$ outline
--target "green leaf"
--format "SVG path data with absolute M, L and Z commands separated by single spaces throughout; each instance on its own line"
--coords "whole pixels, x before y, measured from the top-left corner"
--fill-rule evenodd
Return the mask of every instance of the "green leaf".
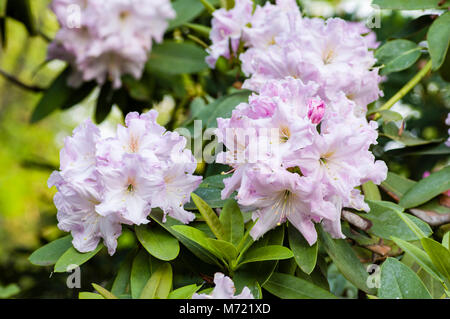
M 130 281 L 130 285 L 131 295 L 133 299 L 138 299 L 144 287 L 151 275 L 154 270 L 152 268 L 153 264 L 151 264 L 151 260 L 149 256 L 145 250 L 141 249 L 136 256 L 133 261 L 131 270 Z
M 221 199 L 221 192 L 224 188 L 223 179 L 229 177 L 225 175 L 213 175 L 215 176 L 210 176 L 204 179 L 197 189 L 193 192 L 200 197 L 212 208 L 220 208 L 225 205 L 226 201 Z M 191 202 L 185 204 L 184 208 L 187 210 L 196 210 L 197 208 L 193 202 L 194 201 L 189 201 Z
M 130 288 L 130 284 L 131 272 L 133 261 L 136 254 L 136 250 L 132 250 L 127 256 L 120 266 L 112 286 L 111 291 L 113 294 L 119 296 L 126 293 L 129 293 Z
M 253 262 L 273 260 L 279 260 L 292 258 L 294 255 L 291 250 L 283 246 L 279 245 L 268 245 L 268 246 L 250 249 L 245 254 L 242 261 L 241 261 L 240 265 Z
M 105 299 L 118 299 L 117 297 L 106 289 L 94 283 L 92 283 L 93 288 Z
M 218 99 L 214 102 L 208 105 L 205 109 L 209 111 L 207 119 L 205 123 L 207 128 L 213 128 L 217 127 L 217 118 L 230 118 L 232 113 L 236 106 L 243 102 L 247 102 L 249 97 L 252 92 L 247 90 L 241 90 L 237 92 L 223 97 Z
M 195 255 L 203 261 L 210 264 L 216 265 L 220 265 L 215 255 L 198 243 L 190 239 L 183 234 L 172 228 L 174 226 L 185 226 L 185 225 L 169 216 L 166 217 L 166 221 L 164 224 L 162 221 L 163 212 L 156 210 L 152 210 L 151 217 L 154 220 L 165 229 L 174 236 L 187 248 Z M 204 233 L 203 236 L 207 237 Z
M 381 195 L 379 191 L 378 186 L 373 183 L 372 181 L 368 181 L 362 185 L 363 193 L 364 191 L 364 196 L 366 200 L 381 200 Z
M 402 120 L 403 118 L 401 114 L 394 111 L 388 110 L 383 110 L 379 112 L 379 113 L 385 122 L 396 121 Z
M 431 260 L 436 267 L 438 271 L 450 281 L 450 250 L 432 239 L 428 238 L 422 238 L 421 241 L 423 247 L 429 256 L 430 256 Z
M 450 231 L 447 231 L 444 235 L 442 240 L 442 244 L 445 248 L 450 249 Z
M 313 284 L 307 281 L 291 275 L 279 273 L 273 273 L 269 280 L 264 284 L 263 288 L 270 292 L 270 293 L 279 297 L 283 299 L 336 299 L 337 297 L 332 294 L 324 289 Z
M 106 299 L 103 296 L 98 293 L 86 292 L 80 292 L 79 295 L 79 299 Z
M 381 267 L 381 285 L 378 292 L 378 297 L 385 299 L 431 299 L 432 297 L 420 279 L 410 268 L 393 258 L 388 257 Z
M 440 16 L 436 19 L 430 27 L 427 34 L 427 40 L 429 48 L 430 55 L 432 60 L 432 71 L 438 70 L 444 62 L 448 49 L 450 42 L 450 12 L 445 12 Z
M 244 221 L 243 216 L 236 201 L 232 199 L 228 199 L 220 213 L 219 218 L 224 231 L 224 239 L 229 242 L 236 246 L 238 245 L 242 238 L 244 234 Z
M 414 245 L 408 242 L 396 237 L 392 237 L 392 240 L 404 251 L 408 254 L 427 272 L 434 278 L 437 280 L 442 281 L 442 279 L 436 267 L 434 266 L 432 261 L 425 251 Z
M 407 146 L 417 146 L 435 143 L 442 140 L 426 140 L 415 136 L 410 132 L 404 130 L 400 136 L 399 133 L 399 129 L 394 122 L 389 122 L 383 125 L 383 133 L 379 134 L 389 138 L 395 141 L 397 141 Z
M 6 299 L 18 294 L 20 291 L 20 289 L 18 285 L 16 284 L 10 284 L 5 287 L 0 286 L 0 299 Z
M 30 0 L 9 0 L 7 2 L 6 15 L 14 19 L 23 23 L 27 30 L 29 34 L 33 36 L 37 34 L 36 27 L 31 8 L 30 4 Z
M 450 5 L 450 1 L 446 0 L 442 1 L 430 0 L 373 0 L 373 4 L 378 6 L 382 9 L 387 9 L 410 10 L 433 9 L 433 8 L 437 9 L 441 8 L 445 9 L 446 7 Z
M 74 247 L 70 247 L 57 261 L 54 267 L 54 272 L 66 272 L 74 269 L 75 265 L 80 266 L 96 255 L 104 246 L 103 244 L 99 244 L 96 249 L 90 252 L 86 253 L 81 253 L 77 251 Z
M 178 255 L 180 249 L 178 240 L 172 236 L 166 231 L 159 227 L 155 227 L 149 228 L 148 225 L 142 225 L 140 226 L 135 226 L 135 232 L 138 239 L 145 249 L 152 255 L 157 258 L 161 260 L 168 261 L 175 259 Z
M 76 89 L 72 88 L 67 85 L 67 78 L 72 72 L 70 68 L 68 67 L 54 80 L 50 86 L 44 93 L 34 110 L 31 117 L 31 123 L 35 123 L 43 119 L 57 109 L 65 109 L 83 100 L 92 90 L 94 86 L 91 82 L 84 83 L 81 87 Z
M 58 260 L 68 249 L 72 247 L 72 238 L 71 234 L 66 236 L 49 243 L 33 252 L 28 259 L 32 264 L 41 266 L 45 266 L 54 265 Z
M 416 207 L 430 200 L 441 193 L 446 191 L 450 189 L 450 165 L 438 171 L 433 173 L 429 176 L 421 180 L 407 191 L 404 196 L 400 199 L 399 205 L 406 208 Z
M 347 241 L 343 239 L 334 239 L 320 227 L 318 227 L 320 241 L 320 245 L 323 246 L 326 251 L 344 277 L 352 283 L 358 288 L 370 294 L 374 294 L 375 290 L 371 289 L 367 286 L 367 279 L 369 275 L 364 267 Z
M 381 186 L 385 191 L 390 193 L 394 195 L 398 198 L 400 199 L 416 182 L 391 172 L 388 172 L 386 180 L 381 183 Z
M 293 225 L 289 225 L 288 230 L 289 245 L 294 255 L 295 260 L 297 264 L 305 273 L 310 274 L 314 269 L 317 261 L 318 249 L 318 242 L 311 246 L 309 244 L 302 235 Z
M 428 224 L 416 217 L 411 215 L 402 213 L 403 212 L 403 208 L 391 202 L 385 201 L 367 201 L 371 211 L 367 214 L 358 214 L 361 216 L 371 221 L 372 225 L 368 232 L 385 239 L 390 239 L 391 235 L 407 241 L 417 240 L 420 239 L 410 227 L 406 224 L 401 216 L 403 216 L 417 227 L 425 236 L 429 236 L 433 232 Z
M 206 51 L 192 43 L 188 42 L 184 42 L 180 43 L 171 41 L 165 41 L 161 44 L 156 46 L 152 49 L 151 55 L 146 67 L 149 72 L 159 72 L 171 74 L 179 74 L 188 73 L 186 74 L 196 73 L 207 69 L 208 67 L 205 60 L 207 54 Z
M 187 22 L 189 22 L 193 20 L 197 17 L 203 12 L 204 8 L 200 1 L 196 0 L 177 0 L 172 2 L 172 6 L 176 13 L 175 19 L 169 21 L 168 31 L 180 26 Z
M 402 39 L 393 40 L 386 43 L 375 51 L 375 57 L 378 61 L 378 63 L 384 65 L 380 73 L 383 75 L 404 70 L 410 67 L 418 60 L 421 55 L 421 48 L 415 43 L 411 41 Z
M 170 263 L 165 263 L 158 268 L 152 275 L 143 289 L 139 299 L 167 299 L 168 296 L 172 288 L 172 282 L 173 278 L 172 269 Z
M 172 291 L 167 298 L 168 299 L 191 299 L 193 294 L 197 292 L 200 288 L 202 286 L 197 286 L 196 284 L 192 284 L 192 285 L 185 286 Z
M 210 246 L 211 247 L 220 254 L 220 257 L 223 257 L 228 263 L 229 264 L 236 260 L 237 256 L 238 256 L 238 252 L 235 246 L 232 244 L 226 241 L 211 239 L 213 238 L 207 238 L 208 242 Z
M 218 240 L 225 240 L 225 232 L 223 227 L 218 217 L 211 207 L 201 198 L 192 192 L 191 196 L 200 213 Z

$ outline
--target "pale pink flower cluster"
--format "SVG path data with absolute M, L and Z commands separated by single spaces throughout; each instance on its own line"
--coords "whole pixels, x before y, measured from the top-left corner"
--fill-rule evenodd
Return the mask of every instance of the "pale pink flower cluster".
M 271 229 L 287 220 L 302 233 L 310 245 L 317 241 L 315 223 L 320 223 L 334 238 L 344 238 L 341 229 L 340 216 L 343 207 L 370 211 L 358 187 L 369 181 L 379 184 L 387 177 L 387 165 L 377 160 L 369 150 L 370 146 L 377 143 L 377 122 L 365 120 L 365 112 L 368 104 L 376 100 L 380 95 L 378 70 L 372 68 L 375 62 L 371 48 L 376 46 L 375 40 L 361 34 L 367 31 L 359 25 L 350 24 L 340 19 L 327 20 L 302 18 L 294 0 L 278 0 L 276 6 L 268 3 L 263 7 L 257 6 L 251 18 L 243 28 L 241 40 L 248 49 L 240 55 L 243 70 L 249 77 L 243 86 L 256 92 L 249 98 L 249 102 L 238 105 L 229 119 L 218 118 L 217 136 L 228 150 L 218 154 L 216 161 L 233 166 L 233 175 L 224 180 L 225 187 L 222 193 L 224 200 L 237 190 L 236 199 L 242 208 L 253 212 L 253 219 L 257 221 L 250 234 L 255 240 Z M 237 6 L 243 1 L 235 1 Z
M 99 84 L 103 84 L 106 80 L 112 81 L 115 88 L 121 87 L 121 75 L 128 74 L 139 79 L 152 47 L 152 41 L 161 42 L 169 20 L 176 16 L 169 0 L 53 0 L 51 7 L 57 17 L 61 27 L 54 40 L 49 46 L 48 55 L 50 59 L 60 59 L 68 62 L 74 70 L 69 80 L 70 86 L 78 86 L 84 81 L 96 80 Z
M 445 122 L 446 124 L 446 125 L 450 126 L 450 113 L 449 113 Z M 447 141 L 446 140 L 446 144 L 449 148 L 450 146 L 450 136 Z M 448 133 L 450 135 L 450 130 L 449 128 Z
M 191 299 L 255 299 L 248 287 L 244 287 L 240 295 L 235 295 L 236 290 L 232 279 L 228 277 L 221 273 L 215 273 L 214 280 L 215 287 L 212 292 L 208 295 L 209 294 L 200 294 L 194 293 Z
M 190 200 L 190 193 L 198 187 L 202 178 L 193 175 L 197 164 L 190 150 L 185 149 L 186 139 L 177 133 L 168 131 L 156 123 L 158 113 L 153 110 L 145 114 L 129 113 L 125 120 L 126 126 L 118 125 L 116 136 L 108 138 L 101 138 L 100 129 L 88 120 L 75 129 L 72 137 L 66 137 L 65 145 L 60 154 L 60 170 L 53 172 L 48 181 L 49 187 L 56 186 L 58 191 L 55 195 L 54 202 L 57 209 L 58 227 L 72 234 L 74 247 L 82 253 L 94 250 L 102 238 L 111 256 L 116 251 L 117 239 L 121 234 L 122 224 L 135 225 L 145 224 L 149 222 L 147 218 L 152 209 L 158 207 L 164 211 L 164 216 L 168 215 L 184 223 L 192 221 L 196 215 L 183 209 L 183 205 Z

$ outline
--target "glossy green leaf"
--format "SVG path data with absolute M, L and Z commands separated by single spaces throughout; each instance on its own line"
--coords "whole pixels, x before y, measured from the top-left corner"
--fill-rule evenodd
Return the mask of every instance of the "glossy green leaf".
M 430 55 L 432 60 L 432 70 L 437 70 L 441 67 L 444 62 L 450 43 L 450 12 L 445 12 L 440 16 L 436 19 L 430 27 L 427 34 L 427 40 L 429 48 Z
M 253 248 L 247 251 L 244 256 L 240 264 L 244 264 L 254 262 L 273 260 L 279 260 L 292 258 L 294 255 L 291 250 L 283 246 L 277 245 L 270 245 L 263 247 Z
M 151 275 L 152 269 L 148 253 L 145 250 L 141 249 L 133 260 L 132 265 L 130 277 L 130 285 L 131 295 L 133 299 L 138 299 L 144 287 Z
M 326 290 L 311 283 L 307 281 L 291 275 L 279 273 L 274 273 L 270 278 L 264 285 L 263 288 L 267 290 L 272 294 L 277 296 L 283 299 L 335 299 L 338 298 Z
M 412 215 L 403 213 L 403 208 L 391 202 L 385 201 L 367 201 L 371 211 L 367 214 L 358 214 L 361 216 L 371 221 L 372 225 L 368 232 L 385 239 L 390 239 L 391 236 L 397 237 L 407 241 L 410 241 L 420 239 L 410 227 L 405 223 L 401 216 L 404 216 L 408 220 L 421 230 L 420 231 L 426 236 L 429 236 L 432 232 L 432 231 L 429 225 L 420 219 Z M 403 214 L 400 216 L 399 213 Z
M 334 239 L 320 227 L 318 227 L 320 241 L 320 245 L 323 246 L 326 251 L 344 277 L 358 288 L 370 294 L 374 294 L 375 290 L 367 286 L 368 273 L 363 265 L 359 260 L 349 243 L 343 239 Z
M 162 44 L 155 46 L 152 50 L 150 58 L 146 66 L 147 70 L 151 72 L 160 72 L 175 75 L 173 74 L 196 73 L 202 71 L 208 68 L 205 59 L 207 54 L 204 49 L 190 42 L 181 42 L 181 43 L 170 41 L 164 41 Z
M 106 289 L 94 283 L 92 283 L 93 288 L 105 299 L 118 299 L 116 296 Z
M 80 266 L 96 255 L 104 246 L 103 244 L 99 244 L 96 249 L 90 252 L 86 253 L 81 253 L 77 251 L 74 247 L 70 247 L 57 261 L 54 267 L 54 272 L 66 272 L 74 269 L 75 265 Z
M 384 65 L 380 73 L 384 75 L 394 72 L 402 71 L 410 67 L 418 60 L 421 55 L 421 48 L 415 43 L 411 41 L 402 39 L 394 40 L 388 42 L 376 50 L 375 57 L 378 61 L 379 64 Z
M 310 274 L 314 269 L 316 265 L 318 252 L 318 242 L 311 246 L 309 244 L 302 235 L 293 225 L 289 225 L 288 230 L 289 245 L 294 255 L 295 260 L 297 264 L 305 273 Z
M 68 235 L 64 237 L 51 242 L 33 252 L 28 259 L 32 264 L 41 266 L 45 266 L 54 265 L 58 260 L 68 249 L 72 247 L 72 235 Z
M 399 133 L 399 129 L 394 122 L 389 122 L 383 125 L 383 133 L 379 134 L 389 138 L 393 140 L 401 143 L 407 146 L 417 146 L 435 143 L 442 140 L 429 140 L 423 139 L 413 135 L 411 132 L 404 130 L 400 136 Z
M 185 286 L 172 291 L 167 298 L 168 299 L 191 299 L 193 294 L 197 292 L 200 288 L 202 286 L 197 286 L 196 284 L 192 284 L 192 285 Z
M 426 271 L 434 278 L 437 280 L 442 281 L 442 279 L 437 268 L 433 264 L 432 260 L 430 258 L 427 253 L 418 247 L 408 242 L 396 237 L 392 237 L 392 240 L 404 251 L 408 254 Z
M 237 246 L 241 240 L 244 234 L 244 221 L 243 216 L 236 201 L 233 199 L 228 199 L 225 204 L 219 215 L 219 219 L 223 228 L 225 240 Z
M 103 296 L 98 293 L 86 292 L 80 292 L 79 295 L 79 299 L 106 299 Z
M 416 182 L 391 172 L 388 172 L 386 180 L 381 183 L 381 186 L 385 191 L 390 193 L 399 198 L 403 197 L 403 196 Z
M 364 198 L 367 200 L 381 200 L 381 195 L 379 191 L 378 186 L 373 183 L 372 181 L 368 181 L 362 185 L 363 192 L 364 194 Z
M 206 122 L 207 128 L 212 128 L 217 127 L 217 118 L 221 117 L 222 118 L 230 118 L 233 110 L 235 109 L 235 107 L 241 103 L 248 101 L 248 98 L 252 92 L 247 90 L 243 90 L 220 98 L 213 103 L 208 105 L 207 109 L 212 110 Z
M 410 10 L 433 9 L 445 8 L 450 5 L 450 1 L 448 0 L 441 1 L 431 0 L 373 0 L 373 4 L 378 6 L 383 9 L 387 9 Z
M 134 258 L 136 254 L 136 250 L 132 250 L 127 256 L 120 266 L 114 281 L 111 289 L 111 293 L 118 296 L 130 292 L 130 285 L 131 271 Z
M 0 284 L 0 299 L 5 299 L 10 298 L 20 293 L 20 289 L 18 285 L 16 284 L 10 284 L 5 287 L 2 287 Z
M 450 231 L 447 231 L 444 235 L 442 240 L 442 244 L 445 248 L 450 249 Z
M 410 268 L 393 258 L 388 257 L 381 267 L 381 284 L 378 293 L 378 298 L 389 299 L 431 299 L 432 297 L 420 279 Z
M 431 260 L 436 267 L 438 271 L 450 281 L 450 250 L 442 245 L 438 242 L 430 238 L 422 238 L 421 241 L 423 247 L 429 256 Z
M 200 259 L 208 264 L 219 265 L 218 261 L 215 255 L 211 253 L 208 249 L 206 249 L 201 245 L 195 241 L 190 239 L 183 234 L 172 228 L 174 226 L 180 226 L 184 227 L 185 225 L 169 216 L 166 217 L 166 221 L 164 224 L 162 221 L 162 212 L 155 210 L 153 210 L 150 216 L 154 220 L 174 236 L 187 248 L 195 255 Z M 206 238 L 207 238 L 207 234 L 203 234 Z
M 216 251 L 220 253 L 220 256 L 224 258 L 229 264 L 235 260 L 236 260 L 238 253 L 236 247 L 232 244 L 226 241 L 212 239 L 208 237 L 208 242 L 210 246 L 211 247 Z
M 192 192 L 191 196 L 200 213 L 218 240 L 225 240 L 225 232 L 223 226 L 220 221 L 218 216 L 208 204 L 201 198 Z
M 399 205 L 406 208 L 416 207 L 430 200 L 441 193 L 450 189 L 450 165 L 438 171 L 433 173 L 429 176 L 421 180 L 407 191 L 401 199 Z
M 152 255 L 157 258 L 161 260 L 168 261 L 175 259 L 178 255 L 180 249 L 178 240 L 171 235 L 160 227 L 155 227 L 149 228 L 148 225 L 142 225 L 140 226 L 135 226 L 135 232 L 137 237 L 139 241 L 146 250 Z
M 151 276 L 147 283 L 141 292 L 140 299 L 167 299 L 168 296 L 172 288 L 172 282 L 173 278 L 172 269 L 170 263 L 165 263 L 157 268 L 155 272 Z
M 177 0 L 172 2 L 172 6 L 176 13 L 176 17 L 169 22 L 168 30 L 171 30 L 195 19 L 197 17 L 204 11 L 204 7 L 199 0 Z

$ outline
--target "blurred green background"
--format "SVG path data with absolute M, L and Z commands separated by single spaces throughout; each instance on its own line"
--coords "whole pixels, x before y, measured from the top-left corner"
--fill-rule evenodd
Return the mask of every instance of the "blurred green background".
M 51 172 L 59 167 L 59 151 L 63 144 L 64 137 L 71 134 L 72 129 L 86 118 L 92 117 L 96 92 L 81 105 L 66 111 L 58 111 L 37 124 L 29 124 L 30 114 L 42 94 L 16 86 L 0 75 L 0 291 L 0 298 L 14 297 L 27 298 L 65 298 L 76 297 L 79 290 L 67 288 L 65 282 L 68 274 L 51 274 L 51 267 L 37 267 L 30 264 L 27 258 L 37 248 L 63 235 L 56 226 L 56 211 L 53 205 L 52 198 L 56 190 L 47 188 L 47 180 Z M 0 51 L 0 72 L 8 74 L 28 85 L 45 88 L 64 67 L 63 63 L 56 61 L 46 63 L 47 38 L 52 38 L 59 27 L 55 18 L 48 8 L 49 0 L 31 1 L 34 18 L 41 36 L 30 37 L 22 24 L 12 19 L 6 19 L 6 43 Z M 392 109 L 402 114 L 406 120 L 405 127 L 423 139 L 446 138 L 448 129 L 443 122 L 450 109 L 450 85 L 435 74 L 425 80 Z M 431 170 L 438 164 L 448 160 L 445 156 L 418 156 L 398 157 L 386 154 L 385 150 L 399 147 L 394 142 L 381 138 L 376 153 L 389 163 L 390 170 L 414 179 L 420 179 L 424 171 Z M 306 1 L 300 1 L 304 12 L 310 15 L 327 17 L 338 15 L 350 20 L 363 20 L 373 12 L 368 1 Z M 118 253 L 112 257 L 100 255 L 82 267 L 82 288 L 86 290 L 90 282 L 99 282 L 110 279 L 123 257 L 123 248 L 133 243 L 133 237 L 126 233 L 120 239 Z M 379 42 L 391 38 L 411 20 L 424 12 L 411 12 L 407 15 L 396 12 L 382 11 L 381 29 L 375 29 Z M 418 70 L 416 66 L 405 71 L 392 74 L 383 85 L 385 96 L 379 103 L 391 96 L 407 82 Z M 116 108 L 101 126 L 104 131 L 111 130 L 123 117 Z M 341 276 L 332 285 L 335 291 L 355 297 L 355 291 L 347 289 L 349 283 Z M 410 39 L 416 42 L 423 41 L 427 29 L 413 34 Z M 328 280 L 332 280 L 337 276 L 333 275 Z

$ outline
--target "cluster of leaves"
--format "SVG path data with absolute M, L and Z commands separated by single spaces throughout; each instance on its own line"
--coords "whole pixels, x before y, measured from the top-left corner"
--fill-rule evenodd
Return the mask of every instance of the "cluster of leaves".
M 335 298 L 344 294 L 331 278 L 336 268 L 346 287 L 352 287 L 372 298 L 440 298 L 450 295 L 450 265 L 449 234 L 450 212 L 448 196 L 441 194 L 450 188 L 450 166 L 446 167 L 417 182 L 391 172 L 380 188 L 370 183 L 363 185 L 362 190 L 371 209 L 369 214 L 344 209 L 342 226 L 347 239 L 333 239 L 318 226 L 319 240 L 311 247 L 296 229 L 288 224 L 277 227 L 255 243 L 249 235 L 253 223 L 249 213 L 241 212 L 235 200 L 220 200 L 224 176 L 219 173 L 229 168 L 217 164 L 199 165 L 198 172 L 206 177 L 185 208 L 196 212 L 198 219 L 187 227 L 169 217 L 162 224 L 162 212 L 152 211 L 150 224 L 129 229 L 137 244 L 130 248 L 114 278 L 99 278 L 93 288 L 99 293 L 81 292 L 79 298 L 190 298 L 194 292 L 207 293 L 212 290 L 212 275 L 218 270 L 232 277 L 238 293 L 247 285 L 256 298 Z M 95 117 L 97 122 L 103 121 L 115 104 L 125 113 L 149 108 L 166 94 L 174 96 L 177 107 L 170 116 L 169 129 L 181 126 L 192 130 L 194 120 L 201 119 L 205 129 L 216 126 L 216 117 L 229 117 L 236 105 L 247 100 L 250 92 L 238 89 L 243 79 L 237 63 L 220 60 L 216 70 L 208 70 L 205 60 L 204 42 L 208 40 L 210 15 L 200 0 L 177 0 L 172 3 L 178 17 L 171 22 L 164 42 L 154 47 L 140 81 L 124 76 L 124 87 L 115 91 L 108 82 L 96 91 L 96 83 L 86 83 L 78 89 L 69 88 L 65 83 L 70 69 L 65 69 L 45 91 L 30 120 L 37 122 L 56 110 L 70 108 L 98 90 Z M 412 88 L 422 81 L 437 81 L 441 84 L 449 80 L 450 15 L 446 12 L 440 16 L 425 15 L 410 21 L 401 31 L 382 37 L 389 39 L 375 52 L 382 72 L 389 80 L 383 84 L 386 96 L 391 97 L 385 104 L 374 103 L 368 114 L 369 118 L 378 120 L 382 127 L 380 134 L 380 147 L 373 149 L 374 153 L 385 160 L 392 169 L 394 161 L 405 163 L 416 157 L 432 158 L 428 166 L 445 166 L 450 152 L 439 136 L 431 138 L 418 137 L 416 132 L 405 129 L 406 118 L 390 109 L 400 98 L 410 101 Z M 55 273 L 65 273 L 74 265 L 80 266 L 105 250 L 102 244 L 93 252 L 83 254 L 73 249 L 70 235 L 51 242 L 30 255 L 31 263 L 42 266 L 54 266 Z M 411 10 L 432 8 L 445 9 L 450 5 L 448 1 L 426 0 L 375 0 L 374 4 L 387 9 Z M 388 140 L 403 144 L 403 148 L 387 151 L 382 149 Z M 14 16 L 11 10 L 5 14 L 31 26 L 22 15 Z M 381 265 L 380 271 L 371 274 L 368 270 L 372 264 Z M 15 0 L 8 3 L 25 4 L 29 1 Z M 425 56 L 430 56 L 430 62 L 422 61 Z M 216 7 L 220 1 L 209 1 Z M 427 39 L 428 48 L 422 44 Z M 443 107 L 439 114 L 446 114 Z M 423 109 L 422 103 L 414 103 Z

